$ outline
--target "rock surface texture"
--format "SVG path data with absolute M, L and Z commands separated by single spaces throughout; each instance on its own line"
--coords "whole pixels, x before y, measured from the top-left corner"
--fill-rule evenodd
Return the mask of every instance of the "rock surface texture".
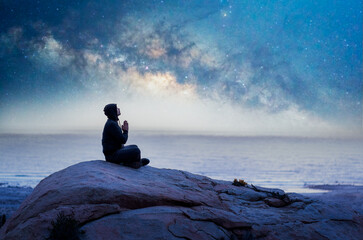
M 137 170 L 99 160 L 95 160 L 74 165 L 53 174 L 41 181 L 31 194 L 0 230 L 0 239 L 45 239 L 50 236 L 51 223 L 60 212 L 73 216 L 80 223 L 82 232 L 80 238 L 85 240 L 96 239 L 112 240 L 117 239 L 233 239 L 360 239 L 363 235 L 363 220 L 361 215 L 352 209 L 332 203 L 326 203 L 296 194 L 285 194 L 282 190 L 261 188 L 250 185 L 245 186 L 234 186 L 231 182 L 217 180 L 183 171 L 167 169 L 160 169 L 147 166 Z

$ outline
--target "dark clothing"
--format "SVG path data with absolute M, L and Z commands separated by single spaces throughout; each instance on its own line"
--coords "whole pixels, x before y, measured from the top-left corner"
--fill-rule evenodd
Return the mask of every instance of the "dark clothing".
M 115 152 L 111 155 L 105 155 L 106 161 L 120 164 L 121 163 L 130 163 L 134 161 L 140 161 L 141 156 L 141 152 L 139 148 L 135 145 L 127 145 L 129 146 L 125 146 Z
M 103 153 L 106 155 L 110 155 L 117 151 L 119 149 L 127 142 L 128 136 L 128 131 L 122 131 L 117 122 L 113 120 L 109 119 L 108 119 L 104 127 L 102 141 L 103 149 Z
M 123 131 L 118 124 L 117 109 L 117 104 L 107 104 L 104 109 L 105 114 L 108 118 L 108 119 L 104 126 L 102 140 L 103 152 L 107 161 L 117 163 L 126 163 L 134 161 L 140 161 L 140 152 L 139 148 L 135 145 L 123 146 L 127 141 L 128 137 L 128 131 Z

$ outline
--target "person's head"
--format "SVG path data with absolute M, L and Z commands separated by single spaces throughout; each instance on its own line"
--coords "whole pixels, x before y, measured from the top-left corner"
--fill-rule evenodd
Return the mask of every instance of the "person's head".
M 110 119 L 117 121 L 119 120 L 118 117 L 120 115 L 121 115 L 120 109 L 117 106 L 117 104 L 111 103 L 112 104 L 107 104 L 104 108 L 104 114 Z

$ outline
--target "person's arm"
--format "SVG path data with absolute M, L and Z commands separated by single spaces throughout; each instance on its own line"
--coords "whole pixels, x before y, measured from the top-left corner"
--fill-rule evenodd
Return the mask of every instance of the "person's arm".
M 119 127 L 117 123 L 113 124 L 112 123 L 113 128 L 112 130 L 112 134 L 123 144 L 125 144 L 127 142 L 128 136 L 128 129 L 122 131 L 120 127 Z

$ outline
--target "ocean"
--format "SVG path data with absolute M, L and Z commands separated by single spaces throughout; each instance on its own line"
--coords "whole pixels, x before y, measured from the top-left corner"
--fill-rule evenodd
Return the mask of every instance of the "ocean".
M 302 138 L 298 137 L 243 137 L 171 134 L 151 132 L 135 132 L 130 134 L 128 144 L 137 144 L 142 152 L 142 157 L 148 157 L 151 161 L 150 166 L 161 168 L 169 168 L 183 170 L 217 179 L 227 180 L 242 179 L 249 183 L 263 187 L 280 188 L 288 192 L 307 192 L 316 191 L 306 187 L 310 185 L 331 184 L 337 185 L 342 184 L 363 185 L 363 139 Z M 0 134 L 0 186 L 28 186 L 35 187 L 40 180 L 52 173 L 79 162 L 99 159 L 104 160 L 101 143 L 101 133 L 84 133 L 80 134 Z

